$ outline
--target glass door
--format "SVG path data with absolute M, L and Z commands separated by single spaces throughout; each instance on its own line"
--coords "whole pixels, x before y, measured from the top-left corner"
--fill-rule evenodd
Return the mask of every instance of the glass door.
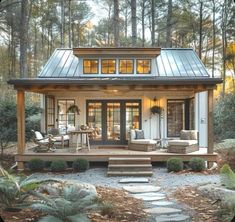
M 121 133 L 121 109 L 120 111 L 121 106 L 120 102 L 108 102 L 106 106 L 107 121 L 106 126 L 106 137 L 108 141 L 120 141 Z
M 91 144 L 100 144 L 104 145 L 113 144 L 127 144 L 128 134 L 131 129 L 141 129 L 141 100 L 88 100 L 87 103 L 87 123 L 89 127 L 95 129 L 91 139 Z

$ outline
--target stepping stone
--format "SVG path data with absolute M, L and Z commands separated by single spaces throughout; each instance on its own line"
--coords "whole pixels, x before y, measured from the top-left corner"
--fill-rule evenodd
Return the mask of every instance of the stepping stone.
M 156 201 L 165 199 L 165 196 L 156 196 L 158 195 L 153 196 L 149 196 L 137 195 L 132 196 L 138 199 L 140 199 L 144 201 Z
M 173 208 L 163 207 L 158 207 L 154 208 L 151 208 L 143 210 L 148 213 L 161 215 L 165 215 L 172 214 L 181 213 L 182 210 Z
M 141 193 L 152 192 L 156 192 L 160 190 L 161 188 L 156 186 L 150 185 L 140 185 L 138 186 L 123 186 L 123 189 L 131 193 Z
M 150 204 L 157 206 L 163 206 L 161 207 L 173 205 L 175 203 L 168 201 L 155 201 Z
M 190 222 L 191 220 L 190 221 L 190 216 L 181 214 L 173 214 L 171 215 L 160 215 L 154 220 L 157 222 Z
M 149 179 L 145 178 L 126 178 L 122 179 L 118 182 L 121 183 L 148 183 L 149 181 Z
M 139 197 L 144 196 L 148 197 L 157 196 L 162 197 L 166 197 L 166 195 L 162 193 L 152 192 L 148 192 L 150 193 L 144 193 L 132 194 L 135 196 L 141 196 Z

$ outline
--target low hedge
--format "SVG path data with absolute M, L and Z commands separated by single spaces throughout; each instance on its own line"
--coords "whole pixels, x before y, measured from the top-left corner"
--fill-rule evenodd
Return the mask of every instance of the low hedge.
M 197 157 L 190 159 L 189 165 L 192 170 L 198 172 L 205 170 L 205 160 L 202 158 Z
M 51 162 L 50 168 L 52 172 L 58 172 L 66 170 L 68 167 L 66 161 L 62 160 L 55 160 Z
M 89 161 L 88 161 L 85 159 L 78 159 L 74 161 L 72 166 L 74 171 L 81 172 L 83 172 L 89 169 Z
M 178 172 L 182 170 L 183 170 L 183 161 L 179 158 L 170 158 L 169 160 L 168 158 L 167 164 L 167 168 L 168 172 L 173 172 L 171 171 L 175 172 Z
M 35 159 L 30 160 L 28 165 L 29 169 L 29 170 L 34 171 L 40 171 L 44 169 L 45 164 L 43 160 L 35 158 Z

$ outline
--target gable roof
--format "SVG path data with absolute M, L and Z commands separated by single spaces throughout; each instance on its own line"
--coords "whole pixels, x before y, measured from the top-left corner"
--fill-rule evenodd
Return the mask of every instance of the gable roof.
M 171 48 L 173 49 L 162 48 L 160 55 L 155 58 L 157 69 L 155 77 L 173 77 L 177 78 L 186 77 L 192 78 L 203 77 L 210 77 L 205 67 L 193 49 L 187 49 Z M 89 75 L 86 76 L 79 72 L 78 68 L 79 66 L 79 58 L 73 54 L 73 49 L 56 49 L 48 61 L 39 74 L 37 78 L 89 78 Z M 140 78 L 137 75 L 136 78 Z M 133 78 L 133 76 L 129 78 Z

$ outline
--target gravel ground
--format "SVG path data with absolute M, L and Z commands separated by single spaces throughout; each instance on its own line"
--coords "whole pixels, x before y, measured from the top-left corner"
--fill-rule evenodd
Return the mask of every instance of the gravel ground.
M 217 174 L 206 175 L 198 173 L 190 173 L 182 174 L 168 173 L 165 167 L 153 167 L 154 172 L 153 176 L 149 178 L 151 184 L 159 186 L 163 188 L 164 190 L 173 191 L 179 187 L 188 186 L 195 186 L 203 184 L 212 183 L 219 183 L 219 175 Z M 117 182 L 122 178 L 127 178 L 125 177 L 107 177 L 106 175 L 107 171 L 107 167 L 95 167 L 97 168 L 92 168 L 83 173 L 68 173 L 64 174 L 44 173 L 34 173 L 34 177 L 40 178 L 45 177 L 51 178 L 55 178 L 67 180 L 77 180 L 81 182 L 90 183 L 94 185 L 104 186 L 118 188 L 120 188 L 124 185 Z

